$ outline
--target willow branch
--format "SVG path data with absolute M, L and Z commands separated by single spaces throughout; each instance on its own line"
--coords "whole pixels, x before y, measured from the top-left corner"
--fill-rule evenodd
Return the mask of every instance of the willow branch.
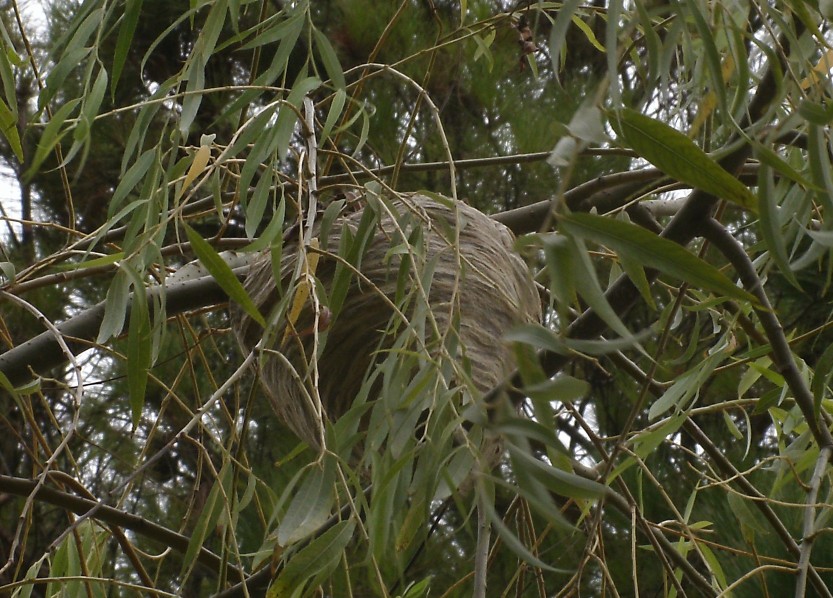
M 489 521 L 485 503 L 486 499 L 482 493 L 478 493 L 476 510 L 477 512 L 477 537 L 475 550 L 474 577 L 474 585 L 472 597 L 476 598 L 486 598 L 487 580 L 491 531 L 491 525 Z
M 169 547 L 183 554 L 188 550 L 190 538 L 154 523 L 142 517 L 113 508 L 97 501 L 81 497 L 46 486 L 40 485 L 35 481 L 0 474 L 0 491 L 23 497 L 34 496 L 35 500 L 51 504 L 70 511 L 82 517 L 93 511 L 94 518 L 107 524 L 127 529 Z M 239 580 L 244 578 L 243 572 L 227 563 L 217 555 L 203 547 L 199 549 L 196 558 L 200 564 L 215 572 L 221 571 L 224 567 L 230 576 Z
M 816 504 L 821 483 L 833 451 L 832 447 L 823 447 L 819 453 L 812 478 L 804 512 L 803 535 L 798 566 L 798 574 L 795 594 L 796 598 L 804 598 L 806 594 L 808 573 L 810 569 L 810 559 L 817 532 L 815 520 Z
M 797 365 L 781 325 L 764 290 L 762 282 L 755 269 L 754 265 L 743 247 L 723 225 L 712 219 L 708 219 L 702 226 L 703 234 L 729 261 L 735 269 L 745 287 L 759 302 L 759 306 L 753 306 L 770 344 L 773 362 L 778 372 L 782 375 L 793 394 L 795 401 L 805 418 L 810 431 L 821 449 L 833 446 L 833 438 L 827 426 L 820 422 L 814 403 L 814 398 Z
M 106 303 L 102 302 L 54 327 L 61 339 L 59 343 L 54 331 L 47 331 L 0 355 L 0 370 L 15 387 L 28 382 L 33 376 L 33 372 L 45 372 L 66 362 L 69 354 L 76 355 L 94 345 L 93 340 L 97 334 L 104 316 Z M 147 289 L 148 305 L 151 309 L 155 303 L 152 299 L 160 295 L 164 296 L 167 314 L 170 315 L 214 304 L 218 304 L 228 300 L 227 295 L 212 277 L 208 276 L 192 280 L 163 287 L 151 287 Z M 132 297 L 128 304 L 125 322 L 129 322 Z M 239 276 L 243 276 L 247 268 L 243 267 L 233 270 Z M 64 340 L 68 353 L 64 351 L 61 345 Z

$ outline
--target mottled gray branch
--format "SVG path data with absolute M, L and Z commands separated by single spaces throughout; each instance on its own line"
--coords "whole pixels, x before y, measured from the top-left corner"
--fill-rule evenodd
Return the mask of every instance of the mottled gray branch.
M 45 374 L 50 370 L 65 363 L 67 359 L 52 331 L 46 331 L 14 348 L 0 355 L 0 370 L 14 386 L 22 385 L 32 379 L 33 375 Z M 173 284 L 166 287 L 151 287 L 147 290 L 148 304 L 151 309 L 155 303 L 153 299 L 163 293 L 165 297 L 166 314 L 171 315 L 217 303 L 227 301 L 228 297 L 214 279 L 209 276 Z M 72 353 L 76 355 L 93 346 L 105 312 L 105 304 L 102 302 L 94 306 L 56 326 L 57 330 L 63 337 Z M 245 267 L 235 269 L 237 276 L 242 276 L 245 271 Z M 129 322 L 130 306 L 129 302 L 125 322 Z
M 0 474 L 0 492 L 25 497 L 35 492 L 35 499 L 70 511 L 80 516 L 92 513 L 94 518 L 105 523 L 127 529 L 185 554 L 189 546 L 190 538 L 154 523 L 142 517 L 113 508 L 91 499 L 84 498 L 43 485 L 39 486 L 35 480 L 29 480 Z M 229 565 L 217 555 L 205 548 L 201 548 L 197 554 L 197 561 L 215 573 L 226 567 L 229 575 L 233 580 L 243 580 L 243 572 Z

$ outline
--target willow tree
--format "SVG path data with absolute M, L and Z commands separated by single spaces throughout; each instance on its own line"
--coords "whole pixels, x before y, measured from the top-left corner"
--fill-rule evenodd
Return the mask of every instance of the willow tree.
M 417 2 L 64 1 L 51 4 L 46 31 L 28 23 L 13 0 L 2 13 L 0 153 L 17 180 L 21 203 L 4 207 L 0 376 L 5 405 L 0 457 L 2 589 L 24 595 L 58 592 L 217 595 L 253 593 L 404 596 L 521 594 L 830 595 L 829 507 L 831 451 L 829 315 L 831 178 L 829 10 L 826 4 L 686 1 L 681 3 Z M 515 233 L 506 261 L 478 262 L 462 240 L 480 218 L 460 201 L 491 215 L 495 238 Z M 487 328 L 505 309 L 483 289 L 500 288 L 515 264 L 535 299 L 512 326 Z M 355 322 L 373 340 L 338 354 L 336 327 Z M 253 262 L 273 288 L 261 294 L 244 282 Z M 477 348 L 494 350 L 500 359 L 483 369 Z M 381 296 L 381 307 L 351 300 L 361 292 Z M 282 400 L 305 404 L 300 421 Z M 320 408 L 326 396 L 338 396 L 338 409 Z M 384 267 L 379 279 L 369 273 L 369 261 Z M 465 307 L 480 295 L 478 318 Z

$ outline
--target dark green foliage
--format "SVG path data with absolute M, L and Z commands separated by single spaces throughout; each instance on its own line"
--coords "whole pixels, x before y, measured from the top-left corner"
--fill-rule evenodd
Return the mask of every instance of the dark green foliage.
M 486 595 L 826 595 L 830 586 L 830 373 L 831 199 L 829 26 L 824 3 L 636 2 L 259 1 L 61 0 L 49 3 L 44 21 L 34 21 L 12 0 L 0 2 L 0 158 L 15 187 L 2 193 L 0 275 L 0 594 L 211 595 L 252 576 L 252 595 L 307 595 L 468 596 L 486 580 Z M 516 246 L 540 286 L 544 319 L 510 332 L 517 374 L 484 391 L 462 341 L 459 296 L 438 307 L 427 300 L 437 264 L 424 256 L 425 230 L 441 231 L 456 257 L 456 228 L 409 214 L 420 226 L 388 234 L 392 313 L 372 331 L 380 340 L 355 360 L 359 391 L 321 431 L 327 450 L 319 452 L 291 434 L 270 411 L 255 375 L 262 354 L 243 355 L 235 342 L 224 293 L 260 322 L 253 333 L 268 352 L 302 338 L 307 367 L 296 368 L 314 406 L 330 316 L 344 319 L 347 289 L 373 290 L 361 273 L 372 209 L 381 210 L 396 192 L 458 198 L 497 218 L 521 236 Z M 275 291 L 272 313 L 256 314 L 237 278 L 242 270 L 226 249 L 271 256 L 273 273 L 289 261 L 294 274 Z M 315 244 L 305 219 L 311 202 L 331 230 L 340 211 L 368 210 L 338 245 Z M 78 353 L 58 368 L 41 367 L 61 322 L 100 314 L 67 341 Z M 336 269 L 330 282 L 310 262 L 315 255 Z M 307 293 L 304 316 L 291 313 L 299 287 Z M 492 527 L 488 545 L 478 527 L 478 509 Z M 212 280 L 194 283 L 196 259 Z M 474 266 L 461 259 L 459 285 Z

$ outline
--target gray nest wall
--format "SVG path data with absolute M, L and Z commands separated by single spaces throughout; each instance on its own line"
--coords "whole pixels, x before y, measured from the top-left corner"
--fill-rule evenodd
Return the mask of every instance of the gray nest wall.
M 321 413 L 334 421 L 351 406 L 364 381 L 369 366 L 394 342 L 394 328 L 400 333 L 407 327 L 394 324 L 398 317 L 391 304 L 396 302 L 398 288 L 401 313 L 409 319 L 421 301 L 413 296 L 402 302 L 403 280 L 407 280 L 406 290 L 418 294 L 419 280 L 429 284 L 428 303 L 440 336 L 457 332 L 458 357 L 465 356 L 471 367 L 471 383 L 481 393 L 497 385 L 513 368 L 512 354 L 502 337 L 517 324 L 541 320 L 540 299 L 525 263 L 513 250 L 514 236 L 506 227 L 465 204 L 448 200 L 440 202 L 418 193 L 383 202 L 375 200 L 378 217 L 357 266 L 363 277 L 353 275 L 343 304 L 333 315 L 326 329 L 319 333 L 318 379 L 317 386 Z M 290 333 L 286 334 L 286 317 L 279 318 L 270 337 L 274 341 L 259 362 L 261 382 L 277 415 L 291 430 L 314 447 L 320 445 L 321 422 L 311 388 L 310 364 L 313 357 L 313 334 L 308 333 L 316 319 L 309 300 Z M 329 294 L 339 261 L 325 253 L 336 254 L 346 229 L 357 233 L 365 208 L 339 217 L 332 225 L 314 274 Z M 244 284 L 263 315 L 271 313 L 282 297 L 276 286 L 269 252 L 256 257 Z M 250 351 L 264 335 L 263 329 L 238 308 L 231 309 L 235 332 L 243 349 Z M 298 248 L 289 244 L 283 250 L 280 267 L 281 287 L 287 289 L 295 276 Z M 429 318 L 426 328 L 427 351 L 439 351 L 442 344 L 437 337 Z M 412 257 L 404 260 L 411 272 L 403 273 L 403 252 L 408 245 L 413 247 Z M 430 279 L 424 275 L 426 263 L 434 267 Z M 291 298 L 284 298 L 284 306 L 291 304 Z

